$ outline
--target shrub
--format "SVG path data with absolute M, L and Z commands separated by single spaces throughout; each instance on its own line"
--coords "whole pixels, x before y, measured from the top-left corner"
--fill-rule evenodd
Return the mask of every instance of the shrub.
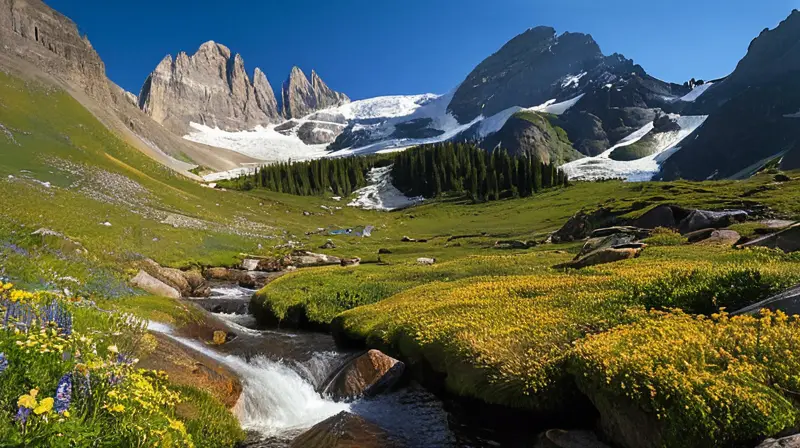
M 679 246 L 687 243 L 687 239 L 674 230 L 666 228 L 660 227 L 654 230 L 651 237 L 647 238 L 644 242 L 650 245 L 657 246 Z
M 647 319 L 600 334 L 592 335 L 577 344 L 570 368 L 581 388 L 591 396 L 603 396 L 630 404 L 644 412 L 660 431 L 665 446 L 699 447 L 741 445 L 775 435 L 798 424 L 798 409 L 794 406 L 793 391 L 800 390 L 800 354 L 794 349 L 800 341 L 800 320 L 782 314 L 765 312 L 761 317 L 741 317 L 729 318 L 723 314 L 711 318 L 695 317 L 679 312 L 664 313 L 653 311 Z

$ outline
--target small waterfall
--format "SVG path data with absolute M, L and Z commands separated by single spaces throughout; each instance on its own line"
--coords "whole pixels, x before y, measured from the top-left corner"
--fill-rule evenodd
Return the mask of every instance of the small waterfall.
M 266 436 L 274 437 L 310 427 L 319 422 L 342 411 L 349 410 L 349 405 L 337 403 L 324 399 L 315 391 L 315 387 L 301 376 L 298 372 L 281 362 L 272 361 L 262 356 L 252 357 L 250 364 L 239 356 L 221 354 L 198 341 L 180 337 L 173 334 L 171 328 L 163 324 L 150 322 L 149 329 L 166 335 L 180 343 L 209 357 L 229 367 L 241 377 L 243 390 L 234 410 L 244 429 L 256 431 Z

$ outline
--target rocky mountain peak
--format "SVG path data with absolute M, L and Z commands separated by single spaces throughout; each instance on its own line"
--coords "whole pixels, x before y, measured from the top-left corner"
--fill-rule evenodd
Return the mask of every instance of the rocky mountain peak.
M 334 91 L 326 84 L 316 72 L 312 71 L 310 81 L 299 67 L 294 66 L 282 89 L 282 113 L 287 118 L 298 118 L 306 116 L 316 111 L 349 103 L 350 99 L 345 94 Z
M 227 46 L 208 40 L 191 57 L 182 51 L 173 61 L 171 56 L 166 56 L 145 82 L 139 96 L 140 108 L 155 120 L 180 135 L 186 133 L 191 122 L 197 123 L 232 131 L 249 129 L 281 120 L 274 93 L 263 72 L 257 68 L 252 81 L 246 71 L 244 59 L 238 54 L 234 54 Z

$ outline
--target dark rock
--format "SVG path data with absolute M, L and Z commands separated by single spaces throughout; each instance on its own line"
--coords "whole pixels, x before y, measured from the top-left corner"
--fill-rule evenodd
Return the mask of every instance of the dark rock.
M 597 436 L 593 432 L 576 430 L 570 431 L 566 431 L 558 429 L 552 429 L 540 435 L 533 448 L 609 448 L 608 445 L 604 444 L 597 439 Z
M 734 312 L 730 315 L 742 315 L 746 314 L 757 315 L 763 309 L 768 309 L 774 311 L 780 310 L 788 315 L 800 315 L 800 284 L 790 289 L 763 301 Z
M 300 126 L 300 127 L 297 131 L 297 137 L 307 145 L 311 145 L 328 144 L 334 142 L 341 132 L 345 129 L 345 125 L 334 123 L 324 123 L 313 121 L 309 121 Z
M 394 125 L 395 130 L 390 137 L 396 139 L 416 139 L 433 138 L 441 135 L 445 132 L 431 127 L 433 120 L 430 118 L 424 118 L 422 119 L 415 119 L 400 123 Z
M 581 269 L 592 266 L 611 263 L 639 257 L 646 245 L 641 243 L 632 243 L 630 244 L 600 249 L 590 253 L 574 261 L 560 265 L 555 266 L 556 269 Z
M 516 240 L 500 240 L 495 243 L 494 247 L 498 249 L 528 249 L 528 244 L 524 242 Z
M 781 173 L 774 175 L 774 181 L 782 183 L 791 181 L 791 178 L 785 174 Z
M 612 227 L 602 228 L 593 231 L 590 236 L 592 238 L 604 237 L 622 233 L 623 234 L 630 235 L 637 239 L 641 239 L 648 238 L 652 233 L 650 229 L 646 229 L 629 226 L 616 226 Z
M 394 448 L 398 447 L 382 429 L 358 416 L 344 411 L 316 425 L 296 438 L 289 447 L 294 448 Z
M 556 232 L 552 235 L 551 239 L 553 243 L 570 242 L 584 239 L 590 235 L 593 230 L 592 224 L 587 214 L 583 212 L 580 212 L 571 218 Z
M 719 212 L 703 210 L 693 210 L 685 219 L 681 221 L 678 227 L 680 233 L 684 235 L 699 230 L 709 228 L 723 228 L 746 220 L 748 213 L 740 210 L 724 211 Z
M 335 249 L 336 247 L 335 243 L 330 239 L 328 239 L 324 245 L 320 246 L 320 249 Z
M 256 271 L 239 271 L 238 281 L 239 287 L 250 289 L 259 289 L 264 287 L 272 277 L 271 273 Z
M 392 251 L 388 249 L 384 248 L 380 248 L 382 249 L 379 249 L 378 254 L 381 255 L 392 254 Z
M 661 448 L 665 446 L 663 433 L 664 429 L 663 420 L 658 420 L 654 414 L 646 412 L 640 407 L 626 399 L 618 396 L 614 396 L 582 386 L 582 390 L 590 399 L 600 414 L 600 426 L 605 436 L 616 446 L 627 448 Z
M 715 230 L 715 229 L 711 228 L 703 229 L 688 233 L 684 235 L 689 243 L 696 243 L 707 239 L 711 237 Z
M 689 215 L 690 211 L 680 207 L 669 205 L 658 205 L 644 214 L 633 223 L 634 226 L 646 229 L 654 229 L 659 227 L 676 229 L 679 223 Z
M 287 266 L 284 260 L 282 259 L 264 258 L 266 259 L 260 259 L 256 267 L 256 270 L 264 272 L 279 272 L 283 270 Z
M 377 350 L 370 350 L 365 354 L 351 361 L 335 374 L 324 388 L 323 393 L 330 396 L 336 400 L 350 400 L 365 396 L 374 396 L 390 390 L 401 378 L 406 366 L 401 362 L 388 356 Z
M 345 258 L 341 259 L 341 266 L 346 267 L 350 266 L 354 267 L 360 265 L 361 260 L 358 256 L 354 258 L 348 259 Z
M 654 132 L 659 133 L 671 132 L 680 131 L 681 128 L 677 121 L 666 114 L 659 113 L 653 122 L 654 126 Z
M 758 238 L 740 246 L 746 248 L 751 247 L 765 247 L 773 249 L 779 249 L 787 253 L 790 253 L 800 251 L 800 224 L 796 224 L 788 228 L 777 233 Z

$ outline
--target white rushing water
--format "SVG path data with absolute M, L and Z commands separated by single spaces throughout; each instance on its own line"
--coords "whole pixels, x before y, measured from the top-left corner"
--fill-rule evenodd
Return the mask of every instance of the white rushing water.
M 174 335 L 169 326 L 151 321 L 148 328 L 152 331 L 164 334 L 176 341 L 225 365 L 238 374 L 242 382 L 243 391 L 233 410 L 245 430 L 253 430 L 270 437 L 276 437 L 305 429 L 342 411 L 349 410 L 349 405 L 324 399 L 315 391 L 314 387 L 296 371 L 284 363 L 273 361 L 261 356 L 252 358 L 249 363 L 239 356 L 222 354 L 197 341 Z

